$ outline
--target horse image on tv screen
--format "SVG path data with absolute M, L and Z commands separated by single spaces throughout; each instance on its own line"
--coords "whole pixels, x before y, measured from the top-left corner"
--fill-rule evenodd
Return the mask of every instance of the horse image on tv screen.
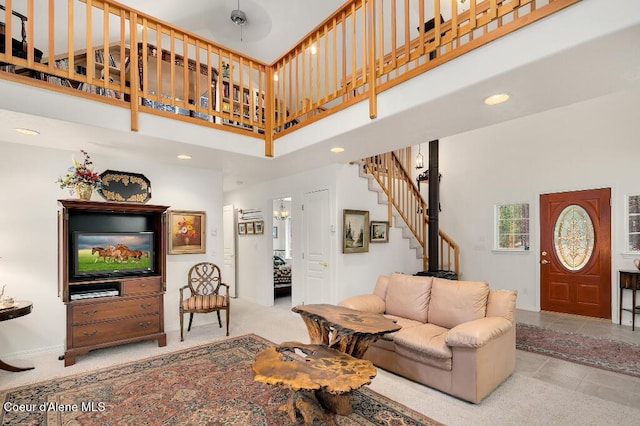
M 123 233 L 85 233 L 79 232 L 74 235 L 74 242 L 76 262 L 75 275 L 106 275 L 123 274 L 139 272 L 153 272 L 154 267 L 153 260 L 153 232 Z

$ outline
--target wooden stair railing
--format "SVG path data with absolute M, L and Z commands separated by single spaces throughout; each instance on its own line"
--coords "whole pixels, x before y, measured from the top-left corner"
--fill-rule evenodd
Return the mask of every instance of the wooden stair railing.
M 429 261 L 427 247 L 428 240 L 427 236 L 428 222 L 427 205 L 420 193 L 409 172 L 411 161 L 411 152 L 408 148 L 369 157 L 363 160 L 365 172 L 371 174 L 378 183 L 388 198 L 388 217 L 391 224 L 393 217 L 393 207 L 395 209 L 422 248 L 423 270 L 427 270 L 427 266 Z M 439 257 L 436 261 L 439 270 L 453 270 L 459 277 L 459 246 L 443 231 L 439 229 Z

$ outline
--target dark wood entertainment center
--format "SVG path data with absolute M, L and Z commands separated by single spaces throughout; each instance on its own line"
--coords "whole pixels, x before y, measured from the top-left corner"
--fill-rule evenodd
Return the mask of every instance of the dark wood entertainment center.
M 98 202 L 67 199 L 57 201 L 61 207 L 58 213 L 59 296 L 66 305 L 66 338 L 64 358 L 65 366 L 74 365 L 77 356 L 93 350 L 121 344 L 145 340 L 157 340 L 159 346 L 166 346 L 166 335 L 164 331 L 164 317 L 163 298 L 166 287 L 166 214 L 167 206 L 111 202 Z M 74 274 L 73 232 L 152 232 L 155 237 L 153 241 L 153 269 L 149 272 L 142 272 L 124 276 L 102 277 L 80 277 Z M 78 295 L 86 296 L 87 291 L 93 293 L 90 297 L 79 299 Z

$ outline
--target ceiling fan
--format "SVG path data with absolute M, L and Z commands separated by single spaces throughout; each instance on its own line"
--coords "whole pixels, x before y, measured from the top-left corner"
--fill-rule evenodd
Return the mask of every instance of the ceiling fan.
M 240 41 L 243 41 L 242 28 L 243 26 L 247 21 L 246 13 L 240 9 L 240 1 L 238 0 L 237 5 L 237 9 L 231 11 L 231 15 L 230 18 L 233 23 L 240 27 Z

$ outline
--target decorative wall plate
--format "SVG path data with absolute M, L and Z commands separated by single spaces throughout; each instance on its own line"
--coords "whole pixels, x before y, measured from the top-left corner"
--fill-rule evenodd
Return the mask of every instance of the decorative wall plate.
M 142 174 L 109 170 L 107 170 L 100 174 L 102 181 L 102 188 L 98 191 L 107 201 L 130 202 L 145 203 L 151 199 L 151 182 Z

